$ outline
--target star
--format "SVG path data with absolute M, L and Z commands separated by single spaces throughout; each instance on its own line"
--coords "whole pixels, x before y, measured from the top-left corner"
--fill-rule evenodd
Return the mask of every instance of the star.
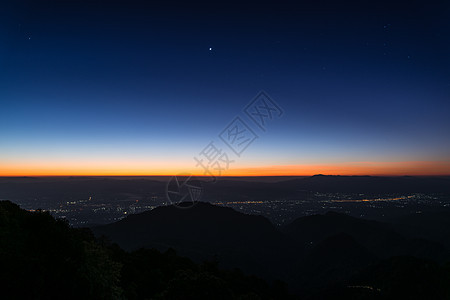
M 212 51 L 212 47 L 211 48 L 210 46 L 209 51 Z

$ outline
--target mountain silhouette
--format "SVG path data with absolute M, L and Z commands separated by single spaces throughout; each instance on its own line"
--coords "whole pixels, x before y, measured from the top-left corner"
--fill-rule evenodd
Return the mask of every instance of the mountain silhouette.
M 349 236 L 375 256 L 381 259 L 399 255 L 414 255 L 418 257 L 442 260 L 448 256 L 448 251 L 442 244 L 424 239 L 418 239 L 413 237 L 407 238 L 402 235 L 395 230 L 392 225 L 376 221 L 357 218 L 345 214 L 329 212 L 324 215 L 314 215 L 298 218 L 291 223 L 283 227 L 282 230 L 298 247 L 312 248 L 318 243 L 332 236 L 340 234 L 345 234 Z
M 385 259 L 403 256 L 413 256 L 419 258 L 443 261 L 449 258 L 448 250 L 442 244 L 428 240 L 416 238 L 412 236 L 407 238 L 393 229 L 392 225 L 376 221 L 362 219 L 335 212 L 329 212 L 324 215 L 314 215 L 298 218 L 291 223 L 281 228 L 295 248 L 303 251 L 303 255 L 296 258 L 288 268 L 289 276 L 286 280 L 297 294 L 301 294 L 312 289 L 321 290 L 325 287 L 338 284 L 343 284 L 356 277 L 367 268 L 377 265 Z
M 199 203 L 188 209 L 171 206 L 160 207 L 142 214 L 132 215 L 116 223 L 94 228 L 97 236 L 105 235 L 128 249 L 125 251 L 103 239 L 96 239 L 88 229 L 72 228 L 63 220 L 56 220 L 46 211 L 29 212 L 8 201 L 0 201 L 0 286 L 5 295 L 15 295 L 19 298 L 38 298 L 55 299 L 66 293 L 74 298 L 181 299 L 224 299 L 245 297 L 259 299 L 263 295 L 273 295 L 262 299 L 286 299 L 287 293 L 283 283 L 275 281 L 270 284 L 252 274 L 268 279 L 280 279 L 286 282 L 292 292 L 304 299 L 364 299 L 372 296 L 376 299 L 397 299 L 406 296 L 410 299 L 447 299 L 450 295 L 448 284 L 450 277 L 450 264 L 442 264 L 440 257 L 446 255 L 446 248 L 438 243 L 418 238 L 414 235 L 404 236 L 393 229 L 399 225 L 361 219 L 333 212 L 300 218 L 282 228 L 277 228 L 263 217 L 239 213 L 230 208 L 216 206 L 206 203 Z M 190 257 L 204 261 L 200 264 L 178 255 L 170 248 L 180 250 Z M 444 213 L 427 230 L 439 224 L 447 224 Z M 425 216 L 424 223 L 431 222 L 430 216 Z M 149 248 L 169 249 L 164 252 Z
M 298 262 L 295 269 L 292 273 L 295 279 L 297 291 L 325 286 L 338 283 L 350 278 L 366 267 L 377 261 L 376 256 L 370 251 L 359 243 L 351 236 L 344 233 L 340 233 L 326 238 L 315 245 L 308 253 L 302 261 Z
M 396 231 L 390 224 L 352 217 L 341 213 L 329 212 L 324 215 L 315 215 L 298 218 L 288 225 L 278 229 L 268 220 L 261 216 L 243 214 L 230 208 L 200 202 L 188 209 L 181 209 L 176 206 L 164 206 L 140 214 L 132 215 L 116 223 L 91 228 L 97 236 L 105 236 L 130 251 L 142 248 L 155 248 L 163 251 L 172 248 L 182 255 L 197 261 L 214 259 L 220 262 L 220 267 L 231 268 L 240 268 L 248 273 L 257 275 L 267 279 L 280 279 L 288 282 L 295 292 L 301 294 L 303 290 L 318 289 L 333 283 L 344 282 L 367 267 L 394 256 L 410 256 L 441 261 L 448 257 L 448 250 L 439 243 L 413 237 L 406 237 Z
M 422 238 L 434 241 L 441 243 L 450 249 L 450 211 L 446 210 L 441 210 L 439 211 L 432 211 L 410 214 L 405 215 L 391 220 L 391 222 L 398 232 L 399 232 L 406 236 Z
M 179 256 L 171 249 L 163 253 L 153 249 L 142 249 L 132 252 L 127 252 L 121 249 L 115 244 L 110 244 L 103 240 L 95 239 L 93 234 L 88 229 L 72 228 L 63 220 L 57 220 L 48 213 L 43 211 L 29 212 L 8 201 L 0 201 L 0 288 L 4 299 L 182 299 L 289 299 L 284 282 L 276 282 L 272 284 L 254 276 L 248 276 L 239 270 L 221 270 L 215 261 L 208 261 L 201 264 L 196 264 L 187 258 Z
M 98 236 L 104 235 L 126 250 L 135 250 L 141 248 L 155 248 L 161 250 L 166 250 L 170 248 L 176 249 L 179 254 L 187 256 L 197 261 L 215 258 L 225 267 L 240 267 L 247 271 L 264 275 L 269 274 L 274 274 L 273 266 L 280 265 L 285 256 L 277 255 L 284 249 L 290 251 L 283 234 L 267 219 L 261 216 L 244 214 L 236 211 L 231 208 L 215 206 L 208 203 L 200 202 L 188 209 L 181 209 L 176 206 L 164 206 L 139 214 L 131 215 L 124 219 L 115 223 L 92 228 L 93 232 Z M 190 206 L 193 203 L 185 203 Z

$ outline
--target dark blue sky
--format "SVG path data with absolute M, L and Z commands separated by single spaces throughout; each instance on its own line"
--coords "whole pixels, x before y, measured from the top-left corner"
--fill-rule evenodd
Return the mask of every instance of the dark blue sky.
M 139 1 L 16 1 L 0 10 L 0 174 L 29 174 L 84 173 L 158 173 L 192 168 L 193 158 L 212 140 L 219 142 L 218 135 L 260 90 L 265 90 L 284 110 L 283 116 L 271 123 L 266 132 L 255 130 L 259 137 L 234 164 L 237 169 L 273 166 L 297 166 L 301 175 L 302 165 L 330 164 L 379 163 L 430 162 L 450 162 L 450 1 L 417 1 L 395 4 L 390 1 L 358 1 L 350 2 L 314 1 L 314 5 L 291 2 L 242 3 L 224 2 L 192 3 Z

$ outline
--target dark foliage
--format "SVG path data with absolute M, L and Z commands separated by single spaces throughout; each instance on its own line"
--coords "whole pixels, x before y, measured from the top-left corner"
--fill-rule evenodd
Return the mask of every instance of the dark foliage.
M 89 230 L 72 228 L 62 220 L 56 220 L 47 212 L 29 212 L 8 201 L 1 201 L 0 206 L 0 278 L 2 294 L 14 299 L 188 299 L 284 299 L 289 298 L 284 285 L 278 281 L 271 285 L 261 279 L 245 275 L 239 270 L 220 270 L 216 261 L 197 264 L 186 258 L 178 256 L 175 251 L 170 249 L 163 253 L 152 249 L 141 249 L 130 253 L 104 240 L 96 240 Z
M 287 287 L 283 282 L 277 281 L 270 283 L 258 277 L 246 275 L 239 269 L 221 269 L 218 259 L 212 259 L 199 263 L 178 255 L 172 248 L 161 252 L 154 249 L 139 249 L 129 253 L 104 238 L 97 238 L 87 229 L 73 229 L 64 220 L 56 220 L 46 211 L 29 212 L 8 201 L 1 201 L 0 206 L 0 286 L 4 297 L 10 299 L 230 299 L 310 299 L 450 299 L 450 266 L 433 260 L 403 255 L 384 258 L 373 240 L 393 249 L 397 243 L 410 245 L 408 241 L 382 224 L 359 220 L 342 215 L 330 214 L 299 219 L 284 231 L 292 241 L 295 249 L 302 249 L 297 257 L 285 255 L 292 263 L 286 276 L 291 291 L 295 291 L 297 296 L 289 295 Z M 236 221 L 243 217 L 226 210 Z M 260 225 L 267 226 L 266 221 L 257 219 Z M 230 239 L 227 243 L 239 243 L 243 241 Z M 428 245 L 420 242 L 421 249 Z M 220 226 L 213 230 L 222 230 Z
M 76 299 L 93 297 L 101 299 L 112 298 L 120 298 L 122 291 L 119 280 L 120 274 L 120 264 L 109 257 L 108 251 L 95 242 L 94 236 L 87 230 L 70 228 L 64 220 L 55 220 L 49 213 L 38 211 L 33 213 L 20 209 L 17 205 L 4 200 L 0 204 L 0 278 L 2 293 L 16 298 L 29 299 L 55 299 L 63 297 Z

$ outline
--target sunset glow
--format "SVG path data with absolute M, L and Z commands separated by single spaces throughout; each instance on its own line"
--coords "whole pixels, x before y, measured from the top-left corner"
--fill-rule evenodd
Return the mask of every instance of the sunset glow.
M 410 175 L 425 176 L 450 175 L 450 162 L 435 162 L 409 161 L 407 162 L 357 162 L 322 164 L 281 165 L 250 167 L 241 167 L 222 172 L 221 176 L 309 176 L 317 174 L 332 175 L 362 175 L 385 176 L 399 176 Z M 110 163 L 103 162 L 86 165 L 78 163 L 54 164 L 47 164 L 39 163 L 31 164 L 13 165 L 3 164 L 0 172 L 0 176 L 165 176 L 181 174 L 182 173 L 200 176 L 206 176 L 203 171 L 199 168 L 188 167 L 184 168 L 174 165 L 169 168 L 165 168 L 156 166 L 152 167 L 151 164 L 127 163 L 110 162 Z

